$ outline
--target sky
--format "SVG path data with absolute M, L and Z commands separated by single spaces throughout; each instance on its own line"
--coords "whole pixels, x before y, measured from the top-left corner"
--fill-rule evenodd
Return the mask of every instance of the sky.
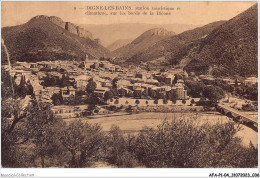
M 228 20 L 249 8 L 251 6 L 257 2 L 251 1 L 243 1 L 223 2 L 219 1 L 203 2 L 185 2 L 155 1 L 151 2 L 147 1 L 126 2 L 120 1 L 108 1 L 104 2 L 96 1 L 97 2 L 89 1 L 82 2 L 72 1 L 67 1 L 63 2 L 59 1 L 54 2 L 46 1 L 2 1 L 1 10 L 1 23 L 2 27 L 22 24 L 28 21 L 33 17 L 38 15 L 57 16 L 61 18 L 65 21 L 71 22 L 77 24 L 104 24 L 127 23 L 137 23 L 160 24 L 183 24 L 204 25 L 215 21 L 224 20 Z M 174 8 L 174 10 L 170 11 L 171 15 L 118 15 L 119 11 L 117 11 L 117 15 L 110 15 L 110 11 L 103 11 L 109 15 L 86 15 L 86 6 L 131 6 L 131 13 L 136 12 L 135 7 L 149 7 L 148 14 L 152 7 L 167 7 Z M 128 13 L 128 10 L 124 10 L 125 13 Z M 97 10 L 93 10 L 90 12 L 99 11 Z M 137 11 L 142 13 L 144 11 Z

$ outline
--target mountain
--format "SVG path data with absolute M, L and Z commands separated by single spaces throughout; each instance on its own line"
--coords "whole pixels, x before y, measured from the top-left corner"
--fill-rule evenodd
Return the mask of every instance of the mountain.
M 195 52 L 185 57 L 192 59 L 188 65 L 184 68 L 188 71 L 192 71 L 199 72 L 197 71 L 209 72 L 214 75 L 218 76 L 229 75 L 238 75 L 242 76 L 253 75 L 257 75 L 258 69 L 258 13 L 257 4 L 247 10 L 236 16 L 230 20 L 223 24 L 217 28 L 205 38 L 200 41 L 196 47 L 197 48 L 190 49 Z
M 60 18 L 56 17 L 50 17 L 41 15 L 33 18 L 26 23 L 18 26 L 6 27 L 2 28 L 2 36 L 9 52 L 12 61 L 29 61 L 54 60 L 79 60 L 83 59 L 87 53 L 90 57 L 100 58 L 99 57 L 105 56 L 110 52 L 97 42 L 93 38 L 91 33 L 69 22 L 63 22 Z
M 172 31 L 178 34 L 188 30 L 195 29 L 193 28 L 199 27 L 198 26 L 186 24 L 155 24 L 135 23 L 121 23 L 119 24 L 84 24 L 78 25 L 81 27 L 91 32 L 95 38 L 99 38 L 100 39 L 100 43 L 106 47 L 111 44 L 117 40 L 124 39 L 129 39 L 133 40 L 139 36 L 141 34 L 148 30 L 156 28 L 163 28 L 169 31 Z
M 126 59 L 131 57 L 138 53 L 142 52 L 143 51 L 156 44 L 157 42 L 174 35 L 176 34 L 173 32 L 167 31 L 166 29 L 160 28 L 154 28 L 156 29 L 152 29 L 145 32 L 135 39 L 130 43 L 112 52 L 111 55 L 113 57 L 122 58 Z
M 200 27 L 196 28 L 192 30 L 189 30 L 177 35 L 169 36 L 163 39 L 158 40 L 157 42 L 152 45 L 148 46 L 146 49 L 138 51 L 139 52 L 134 54 L 136 55 L 131 56 L 126 60 L 131 63 L 136 63 L 152 61 L 154 60 L 154 64 L 156 65 L 156 60 L 160 59 L 167 63 L 167 61 L 171 61 L 172 65 L 178 63 L 180 59 L 175 57 L 181 50 L 186 48 L 190 43 L 197 41 L 204 37 L 213 31 L 215 28 L 224 23 L 224 21 L 219 21 Z M 176 58 L 176 61 L 172 60 Z M 158 63 L 158 65 L 162 65 L 160 64 Z
M 132 41 L 131 39 L 121 39 L 117 40 L 111 44 L 106 47 L 108 50 L 113 51 L 119 48 L 121 48 L 121 47 L 126 45 Z

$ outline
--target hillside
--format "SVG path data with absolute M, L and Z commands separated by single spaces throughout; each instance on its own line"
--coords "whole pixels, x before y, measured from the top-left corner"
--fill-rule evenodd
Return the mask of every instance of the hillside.
M 100 38 L 100 42 L 103 46 L 107 46 L 111 44 L 117 40 L 124 39 L 130 39 L 132 40 L 136 38 L 141 34 L 151 29 L 158 28 L 163 28 L 169 31 L 172 31 L 178 34 L 188 30 L 195 29 L 193 28 L 199 27 L 198 26 L 187 24 L 156 24 L 136 23 L 122 23 L 118 24 L 85 24 L 79 25 L 83 28 L 86 29 L 92 33 L 96 38 Z
M 161 28 L 154 28 L 156 29 L 152 29 L 145 32 L 135 39 L 130 43 L 112 52 L 111 55 L 112 56 L 114 57 L 127 59 L 135 55 L 136 54 L 141 52 L 156 44 L 157 42 L 174 35 L 176 34 L 174 32 L 170 32 L 165 29 Z
M 214 30 L 215 28 L 224 23 L 224 21 L 218 21 L 220 22 L 216 22 L 203 26 L 204 27 L 199 27 L 192 30 L 186 31 L 180 34 L 168 37 L 164 39 L 159 41 L 145 50 L 140 51 L 126 61 L 130 62 L 135 63 L 152 61 L 163 57 L 167 63 L 168 60 L 172 64 L 177 64 L 180 60 L 180 59 L 176 57 L 182 49 L 184 49 L 189 46 L 189 44 L 198 40 L 204 37 Z
M 126 45 L 132 41 L 131 39 L 120 39 L 118 40 L 117 40 L 111 44 L 106 47 L 108 50 L 113 51 Z
M 257 20 L 258 14 L 257 5 L 252 6 L 252 7 L 228 21 L 215 30 L 204 39 L 200 41 L 200 42 L 196 49 L 192 49 L 195 51 L 192 55 L 186 56 L 193 60 L 185 67 L 186 70 L 191 71 L 202 71 L 207 72 L 209 68 L 212 74 L 217 76 L 220 75 L 235 75 L 237 74 L 243 76 L 253 75 L 257 75 L 258 69 L 258 61 L 257 63 L 258 55 L 258 18 Z
M 69 22 L 63 22 L 60 18 L 56 17 L 40 16 L 36 16 L 26 23 L 22 25 L 2 28 L 2 37 L 4 40 L 10 55 L 11 61 L 29 61 L 52 60 L 78 60 L 83 59 L 86 54 L 90 55 L 92 57 L 100 57 L 105 56 L 110 52 L 102 46 L 92 39 L 92 34 L 89 32 Z

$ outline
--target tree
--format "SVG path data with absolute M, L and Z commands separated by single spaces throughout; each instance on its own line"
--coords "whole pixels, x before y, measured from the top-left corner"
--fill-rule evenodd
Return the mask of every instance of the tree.
M 51 98 L 53 102 L 53 103 L 55 106 L 59 105 L 63 103 L 63 99 L 60 93 L 54 93 Z
M 142 93 L 141 95 L 146 98 L 148 95 L 148 90 L 146 88 Z
M 172 91 L 170 92 L 166 92 L 166 98 L 170 100 L 171 100 L 172 95 Z
M 176 84 L 179 79 L 183 79 L 183 77 L 181 75 L 177 74 L 176 73 L 173 81 L 173 84 Z
M 61 80 L 59 82 L 61 87 L 71 86 L 70 85 L 69 76 L 64 74 L 63 73 Z M 59 81 L 57 81 L 53 83 L 55 83 L 55 84 Z
M 193 98 L 191 101 L 191 104 L 195 104 L 195 102 Z
M 132 91 L 129 91 L 127 94 L 128 97 L 133 97 L 134 95 Z
M 136 105 L 139 105 L 140 103 L 139 99 L 138 101 L 137 99 L 135 102 Z
M 122 88 L 118 90 L 119 95 L 123 97 L 126 95 L 126 90 Z
M 2 102 L 2 123 L 3 121 L 1 134 L 2 136 L 2 153 L 4 153 L 2 159 L 2 164 L 5 166 L 11 166 L 15 167 L 16 161 L 19 166 L 28 165 L 28 167 L 33 166 L 32 163 L 26 163 L 24 159 L 29 157 L 28 156 L 22 157 L 22 153 L 19 149 L 20 145 L 24 144 L 31 145 L 29 148 L 34 156 L 33 160 L 37 157 L 41 159 L 41 163 L 42 167 L 45 167 L 44 158 L 45 160 L 46 155 L 53 156 L 58 148 L 55 144 L 55 138 L 56 124 L 57 120 L 54 117 L 49 104 L 40 103 L 35 100 L 33 100 L 28 103 L 21 103 L 19 99 L 15 100 L 11 99 L 9 103 L 6 99 L 6 101 Z M 9 157 L 9 154 L 14 155 L 14 159 Z M 9 120 L 10 116 L 13 116 L 14 120 Z
M 153 90 L 150 90 L 150 97 L 154 99 L 157 98 L 157 92 Z
M 113 93 L 110 91 L 106 91 L 104 95 L 104 97 L 105 101 L 106 101 L 113 98 Z
M 186 104 L 186 100 L 184 98 L 182 101 L 183 104 Z
M 90 78 L 88 81 L 88 83 L 86 87 L 87 94 L 88 93 L 90 94 L 94 92 L 97 86 L 98 85 L 94 82 L 93 78 Z
M 224 92 L 220 87 L 216 86 L 209 86 L 205 87 L 205 88 L 203 92 L 204 93 L 202 94 L 210 100 L 214 102 L 216 102 L 225 97 L 225 93 Z
M 175 101 L 175 104 L 176 102 L 178 98 L 178 97 L 177 93 L 173 91 L 171 97 L 171 101 Z
M 119 94 L 118 90 L 116 89 L 118 88 L 111 88 L 111 90 L 110 90 L 113 94 L 113 96 L 118 96 Z
M 23 98 L 27 95 L 27 93 L 26 90 L 27 92 L 25 80 L 25 76 L 22 76 L 20 82 L 18 89 L 18 95 Z
M 3 167 L 18 167 L 19 162 L 19 158 L 20 156 L 18 146 L 22 143 L 26 142 L 29 138 L 27 134 L 24 134 L 24 130 L 26 130 L 26 128 L 23 123 L 22 120 L 24 121 L 26 117 L 27 109 L 29 109 L 30 108 L 23 109 L 22 105 L 23 105 L 21 100 L 20 99 L 16 99 L 9 97 L 11 98 L 2 98 L 1 105 L 1 152 L 2 158 L 1 163 Z M 2 91 L 4 86 L 6 85 L 2 85 Z M 13 117 L 12 121 L 10 118 L 12 118 Z
M 32 96 L 34 91 L 33 87 L 28 79 L 27 84 L 27 91 L 26 92 L 27 94 Z
M 117 98 L 114 103 L 115 104 L 119 104 L 119 100 Z
M 112 86 L 113 88 L 117 88 L 117 86 L 118 88 L 117 83 L 119 79 L 117 77 L 113 79 L 112 82 Z
M 163 104 L 167 104 L 168 103 L 168 99 L 163 99 Z
M 134 94 L 134 97 L 139 98 L 141 98 L 141 94 L 142 94 L 140 90 L 135 90 L 133 94 Z
M 158 100 L 156 98 L 154 101 L 154 104 L 158 105 L 156 104 L 158 104 Z
M 4 99 L 12 97 L 15 98 L 17 97 L 17 86 L 15 84 L 15 77 L 17 76 L 12 77 L 9 72 L 10 71 L 1 70 L 1 98 Z
M 99 99 L 94 95 L 90 95 L 88 98 L 88 102 L 87 100 L 88 104 L 88 110 L 91 114 L 92 115 L 93 115 L 96 108 L 96 106 L 99 102 Z
M 191 95 L 193 97 L 201 97 L 206 86 L 205 87 L 204 83 L 195 81 L 185 81 L 185 85 L 188 87 L 189 95 Z
M 164 99 L 166 97 L 164 93 L 158 93 L 157 98 L 158 99 Z
M 57 134 L 57 130 L 60 126 L 62 121 L 60 120 L 55 119 L 50 105 L 45 103 L 37 103 L 37 101 L 33 101 L 31 105 L 30 106 L 31 109 L 29 113 L 27 113 L 26 119 L 27 119 L 26 123 L 26 127 L 30 134 L 31 140 L 34 145 L 34 151 L 39 158 L 40 156 L 41 162 L 41 166 L 45 168 L 45 157 L 47 156 L 51 157 L 56 153 L 58 152 L 57 142 L 58 144 Z
M 64 128 L 59 135 L 60 135 L 60 141 L 62 144 L 71 155 L 71 159 L 69 163 L 70 167 L 84 167 L 89 165 L 90 161 L 94 159 L 97 155 L 103 145 L 104 139 L 104 134 L 102 130 L 101 129 L 100 125 L 96 124 L 82 123 L 82 122 L 78 120 L 76 121 L 70 122 L 69 126 L 64 126 Z

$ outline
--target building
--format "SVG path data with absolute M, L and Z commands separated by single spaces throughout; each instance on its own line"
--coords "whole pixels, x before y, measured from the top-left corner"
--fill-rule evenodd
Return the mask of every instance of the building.
M 117 86 L 119 89 L 122 88 L 126 88 L 131 85 L 131 82 L 128 80 L 118 80 L 117 82 Z
M 102 81 L 101 84 L 102 87 L 112 87 L 112 83 L 109 81 Z
M 133 91 L 137 90 L 141 90 L 142 87 L 142 83 L 136 83 L 131 86 Z
M 169 75 L 165 77 L 165 84 L 172 85 L 173 83 L 173 79 L 174 81 L 175 76 L 171 75 Z
M 95 89 L 94 94 L 98 97 L 104 98 L 105 92 L 108 91 L 109 91 L 109 89 L 104 87 L 100 87 Z
M 258 78 L 256 77 L 250 77 L 248 78 L 244 81 L 245 85 L 253 85 L 258 83 Z
M 33 69 L 38 67 L 38 64 L 36 63 L 30 63 L 30 68 Z
M 139 78 L 142 79 L 143 77 L 144 76 L 140 73 L 136 73 L 138 74 L 135 74 L 135 78 Z
M 97 59 L 89 59 L 89 57 L 86 53 L 86 57 L 84 63 L 83 61 L 83 66 L 86 70 L 88 67 L 88 69 L 92 67 L 90 66 L 97 68 L 99 65 L 99 60 Z
M 177 87 L 175 90 L 177 95 L 177 99 L 180 100 L 184 100 L 182 99 L 186 100 L 187 98 L 187 90 L 183 90 L 185 89 L 182 87 Z
M 61 95 L 63 99 L 68 99 L 72 97 L 74 98 L 76 94 L 76 89 L 70 86 L 69 87 L 65 87 L 61 89 Z
M 108 70 L 110 71 L 108 72 L 113 72 L 111 73 L 115 72 L 115 66 L 111 66 L 111 68 L 110 66 Z

